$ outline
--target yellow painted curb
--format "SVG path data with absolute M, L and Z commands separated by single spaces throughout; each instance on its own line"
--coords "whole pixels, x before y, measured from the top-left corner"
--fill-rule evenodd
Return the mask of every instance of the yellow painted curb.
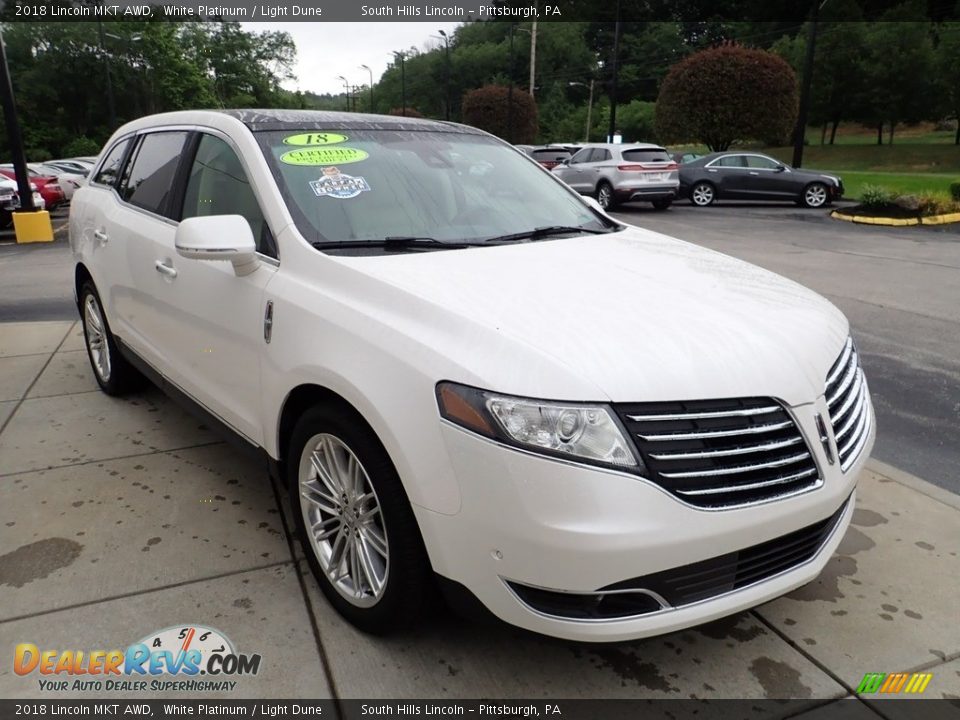
M 960 222 L 960 213 L 954 213 L 916 218 L 893 218 L 862 216 L 843 214 L 833 210 L 830 215 L 835 219 L 862 224 L 897 227 L 924 225 L 941 225 Z

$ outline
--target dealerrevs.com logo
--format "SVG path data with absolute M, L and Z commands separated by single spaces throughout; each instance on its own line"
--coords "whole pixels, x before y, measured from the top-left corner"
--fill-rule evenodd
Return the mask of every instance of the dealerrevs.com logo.
M 40 691 L 233 691 L 238 683 L 233 677 L 255 675 L 260 671 L 261 654 L 238 654 L 227 637 L 215 629 L 199 625 L 173 626 L 150 634 L 123 650 L 65 650 L 41 649 L 36 644 L 27 642 L 16 644 L 14 655 L 14 672 L 21 676 L 39 674 L 38 682 Z

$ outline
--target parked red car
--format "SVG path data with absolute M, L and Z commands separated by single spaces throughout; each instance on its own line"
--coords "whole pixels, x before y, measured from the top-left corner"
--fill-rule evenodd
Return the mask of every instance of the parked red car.
M 28 169 L 29 182 L 35 184 L 41 196 L 45 200 L 46 209 L 51 210 L 61 205 L 65 202 L 65 197 L 62 189 L 56 177 L 40 175 Z M 7 178 L 16 180 L 14 169 L 4 167 L 0 169 L 0 174 Z

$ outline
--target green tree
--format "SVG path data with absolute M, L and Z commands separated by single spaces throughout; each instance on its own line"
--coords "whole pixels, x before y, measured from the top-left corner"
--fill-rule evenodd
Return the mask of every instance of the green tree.
M 657 135 L 662 142 L 702 142 L 714 151 L 726 150 L 736 140 L 759 140 L 767 142 L 780 142 L 790 134 L 796 120 L 798 102 L 796 75 L 784 60 L 773 53 L 730 45 L 725 45 L 693 54 L 671 68 L 661 87 L 656 109 L 655 124 Z

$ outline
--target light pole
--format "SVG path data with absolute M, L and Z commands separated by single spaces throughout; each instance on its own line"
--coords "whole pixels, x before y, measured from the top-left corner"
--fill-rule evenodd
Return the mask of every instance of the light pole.
M 513 109 L 514 73 L 514 33 L 515 23 L 510 23 L 509 32 L 509 71 L 508 110 L 508 116 L 507 139 L 512 145 L 514 134 L 513 129 L 514 107 Z
M 349 112 L 350 110 L 350 100 L 349 81 L 343 76 L 341 75 L 336 77 L 341 80 L 344 84 L 345 104 L 345 110 Z
M 620 14 L 620 0 L 616 1 L 616 9 L 613 52 L 611 92 L 610 101 L 610 118 L 609 125 L 608 142 L 614 142 L 614 137 L 616 130 L 616 119 L 618 80 L 619 46 L 621 29 Z
M 440 28 L 439 33 L 445 44 L 445 88 L 444 92 L 445 96 L 445 119 L 449 122 L 451 118 L 450 107 L 450 80 L 451 72 L 449 38 L 446 32 Z
M 98 18 L 97 22 L 100 50 L 104 60 L 108 107 L 110 126 L 111 132 L 116 126 L 116 112 L 110 63 L 106 52 L 104 38 L 105 33 L 102 25 L 102 21 Z M 104 2 L 101 0 L 101 7 Z
M 36 209 L 33 204 L 33 195 L 30 185 L 24 152 L 20 125 L 14 101 L 12 84 L 8 69 L 3 39 L 0 33 L 0 79 L 2 95 L 2 104 L 11 154 L 20 202 L 20 212 L 32 212 Z
M 393 54 L 395 58 L 399 58 L 401 73 L 401 89 L 402 103 L 401 112 L 402 116 L 406 116 L 406 98 L 405 75 L 405 69 L 404 65 L 405 55 L 402 51 L 394 51 Z
M 579 82 L 569 82 L 568 85 L 573 86 L 578 86 L 589 87 L 589 92 L 588 107 L 585 131 L 585 142 L 590 143 L 590 135 L 593 97 L 594 87 L 594 79 L 591 77 L 589 85 Z
M 364 64 L 358 67 L 361 69 L 365 69 L 369 74 L 370 83 L 369 86 L 369 112 L 373 113 L 374 111 L 373 79 L 373 74 L 372 69 L 368 66 Z

